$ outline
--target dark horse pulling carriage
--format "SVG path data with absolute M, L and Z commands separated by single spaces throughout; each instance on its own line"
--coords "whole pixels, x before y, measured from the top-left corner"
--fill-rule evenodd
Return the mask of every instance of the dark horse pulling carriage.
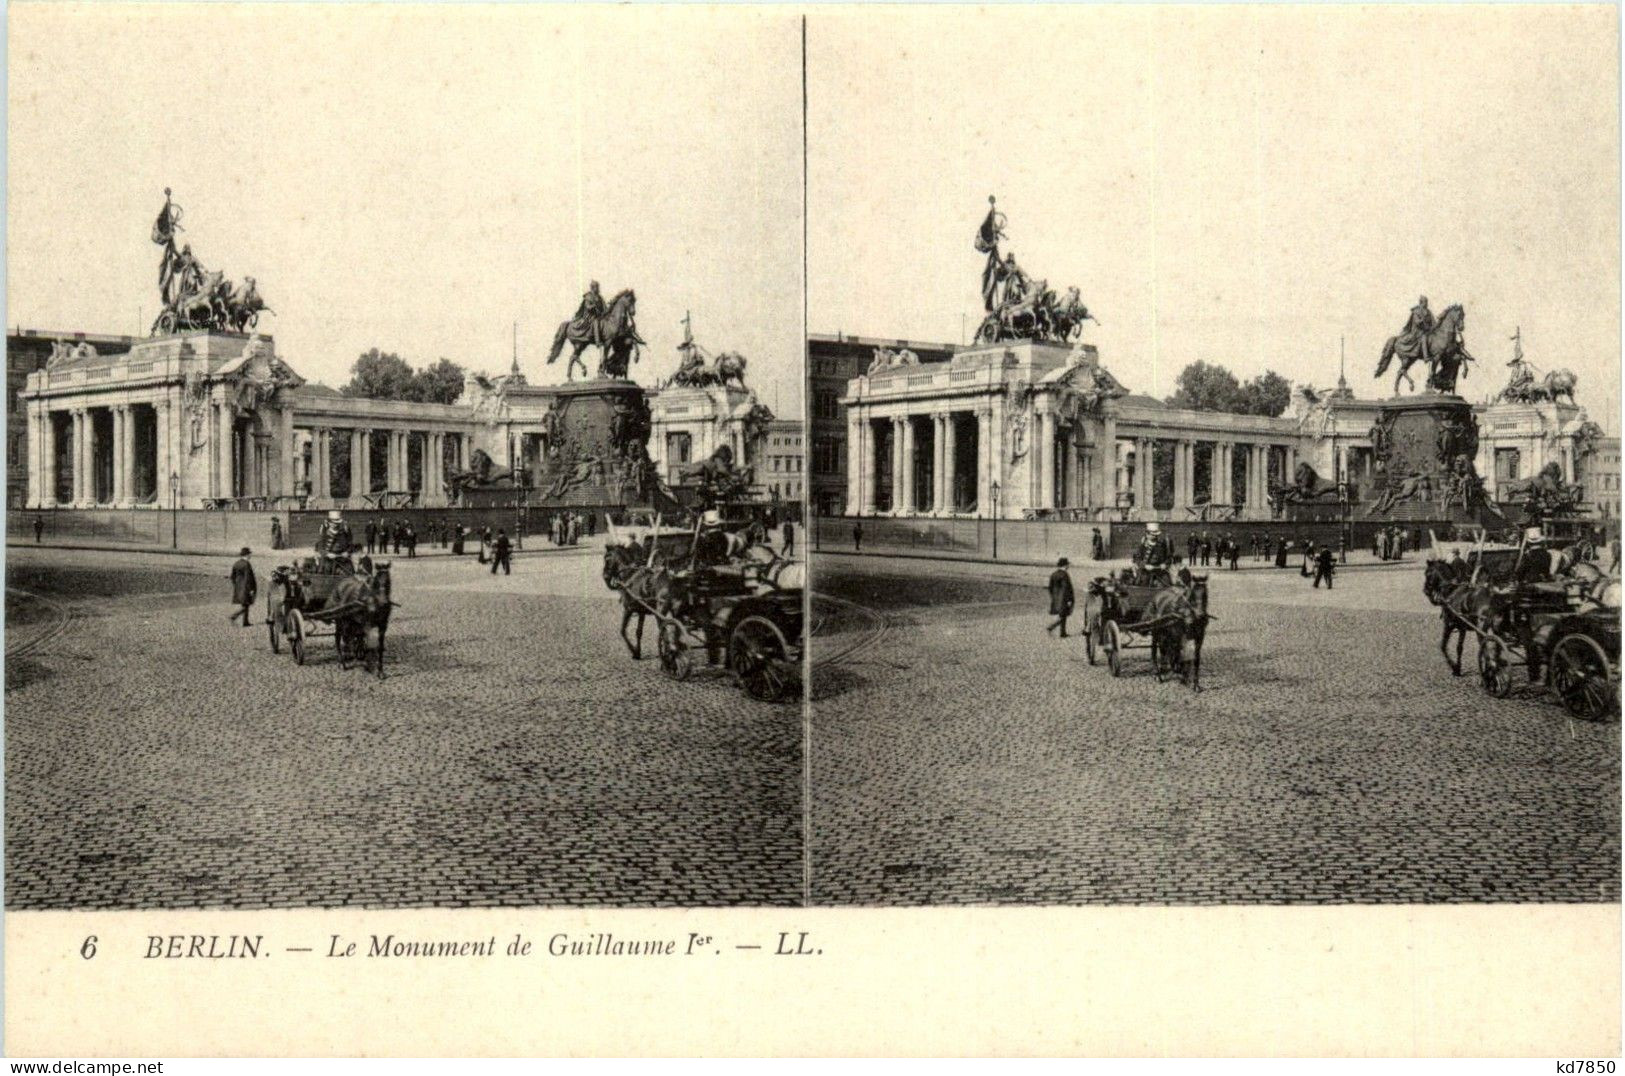
M 1200 662 L 1207 622 L 1213 618 L 1207 611 L 1207 576 L 1192 576 L 1188 582 L 1172 583 L 1165 570 L 1140 570 L 1129 580 L 1098 578 L 1089 583 L 1084 605 L 1084 643 L 1089 664 L 1095 664 L 1097 653 L 1103 651 L 1112 676 L 1121 676 L 1121 653 L 1128 649 L 1149 648 L 1154 672 L 1159 682 L 1168 674 L 1177 675 L 1195 691 L 1200 691 Z
M 612 524 L 605 552 L 604 580 L 622 595 L 621 635 L 634 659 L 641 658 L 643 626 L 647 617 L 655 618 L 661 671 L 676 681 L 687 680 L 700 665 L 728 668 L 750 697 L 771 703 L 799 697 L 804 639 L 803 582 L 801 564 L 780 557 L 762 545 L 748 544 L 723 524 L 708 527 L 697 519 L 691 527 L 629 527 Z M 629 637 L 627 630 L 635 616 L 637 630 Z
M 284 637 L 288 641 L 295 663 L 302 665 L 307 661 L 309 639 L 327 636 L 333 637 L 342 670 L 356 663 L 384 678 L 385 642 L 390 612 L 395 605 L 390 596 L 390 570 L 388 562 L 377 563 L 370 574 L 358 573 L 347 556 L 312 556 L 273 570 L 267 594 L 267 623 L 272 651 L 280 654 Z
M 1477 637 L 1479 685 L 1490 696 L 1503 699 L 1513 691 L 1513 668 L 1526 668 L 1529 683 L 1545 685 L 1573 716 L 1596 721 L 1618 713 L 1621 645 L 1620 583 L 1587 562 L 1565 557 L 1566 568 L 1554 579 L 1520 579 L 1517 572 L 1525 550 L 1516 548 L 1475 551 L 1457 565 L 1438 560 L 1429 562 L 1423 592 L 1441 611 L 1443 626 L 1440 648 L 1455 675 L 1462 675 L 1462 651 L 1469 631 Z M 1452 635 L 1457 640 L 1453 661 L 1448 648 Z

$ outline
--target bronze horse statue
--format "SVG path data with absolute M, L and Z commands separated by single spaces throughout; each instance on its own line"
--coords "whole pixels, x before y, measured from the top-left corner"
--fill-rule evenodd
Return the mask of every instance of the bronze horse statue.
M 561 322 L 556 333 L 546 363 L 552 365 L 559 357 L 567 341 L 574 347 L 567 368 L 567 379 L 572 380 L 574 368 L 579 364 L 585 377 L 588 368 L 580 356 L 587 346 L 597 346 L 600 351 L 600 376 L 626 377 L 627 363 L 635 360 L 637 347 L 645 342 L 637 335 L 635 324 L 635 293 L 630 289 L 624 289 L 611 300 L 604 314 L 592 319 L 583 327 L 573 319 Z
M 1473 358 L 1466 352 L 1463 342 L 1464 310 L 1460 304 L 1452 304 L 1443 311 L 1426 337 L 1425 355 L 1430 367 L 1428 385 L 1444 392 L 1455 392 L 1456 372 L 1463 362 Z M 1374 376 L 1381 377 L 1396 356 L 1400 361 L 1393 392 L 1398 395 L 1401 379 L 1415 388 L 1414 380 L 1408 375 L 1408 368 L 1424 358 L 1424 349 L 1419 345 L 1401 350 L 1399 346 L 1400 337 L 1396 335 L 1386 341 Z

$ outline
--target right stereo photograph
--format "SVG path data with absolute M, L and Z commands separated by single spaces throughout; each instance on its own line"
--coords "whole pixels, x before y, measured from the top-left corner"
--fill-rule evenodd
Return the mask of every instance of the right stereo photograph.
M 1620 218 L 1617 14 L 1604 8 L 1190 8 L 1125 6 L 1088 10 L 838 11 L 810 20 L 807 39 L 807 402 L 810 587 L 809 898 L 813 905 L 1158 905 L 1559 903 L 1620 901 Z

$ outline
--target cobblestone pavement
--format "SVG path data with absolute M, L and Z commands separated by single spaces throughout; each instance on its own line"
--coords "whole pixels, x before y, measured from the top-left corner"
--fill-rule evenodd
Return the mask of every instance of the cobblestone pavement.
M 617 637 L 618 604 L 601 583 L 597 556 L 567 552 L 521 555 L 511 577 L 494 577 L 467 559 L 394 560 L 396 609 L 390 630 L 387 680 L 339 669 L 329 641 L 315 642 L 309 666 L 270 653 L 265 627 L 228 626 L 229 559 L 13 548 L 8 555 L 8 614 L 33 637 L 60 618 L 65 628 L 6 664 L 6 902 L 10 908 L 799 904 L 803 894 L 801 710 L 752 702 L 722 675 L 672 685 L 650 657 L 634 664 Z M 259 557 L 262 586 L 273 560 Z
M 1507 701 L 1488 698 L 1471 674 L 1475 645 L 1465 648 L 1469 675 L 1455 680 L 1437 651 L 1439 617 L 1420 594 L 1420 566 L 1347 570 L 1330 593 L 1312 590 L 1295 570 L 1213 571 L 1201 694 L 1153 679 L 1146 650 L 1126 653 L 1122 680 L 1087 664 L 1081 640 L 1046 636 L 1047 570 L 825 555 L 815 576 L 814 707 L 811 747 L 811 896 L 814 903 L 1177 903 L 1616 901 L 1620 899 L 1620 725 L 1573 722 L 1546 695 L 1521 685 Z

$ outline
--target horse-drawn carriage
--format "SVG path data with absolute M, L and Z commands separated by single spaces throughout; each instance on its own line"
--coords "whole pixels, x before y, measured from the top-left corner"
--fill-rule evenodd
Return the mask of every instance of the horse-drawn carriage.
M 267 592 L 267 625 L 272 652 L 280 653 L 285 638 L 297 665 L 307 663 L 310 639 L 333 637 L 342 670 L 356 663 L 384 678 L 385 637 L 391 607 L 389 563 L 380 561 L 369 574 L 357 572 L 348 556 L 311 556 L 273 570 Z
M 1200 691 L 1200 658 L 1207 623 L 1212 617 L 1207 611 L 1207 576 L 1192 576 L 1189 583 L 1175 584 L 1162 569 L 1141 570 L 1130 580 L 1100 578 L 1090 581 L 1084 603 L 1084 639 L 1087 658 L 1091 666 L 1102 652 L 1113 677 L 1121 675 L 1123 650 L 1148 648 L 1158 683 L 1167 675 L 1177 675 L 1194 690 Z
M 1443 633 L 1439 647 L 1458 676 L 1466 636 L 1471 631 L 1478 643 L 1478 675 L 1481 688 L 1494 698 L 1507 698 L 1514 686 L 1513 669 L 1526 669 L 1528 683 L 1545 685 L 1573 716 L 1596 721 L 1618 712 L 1621 645 L 1620 583 L 1589 562 L 1565 557 L 1562 573 L 1551 579 L 1519 579 L 1517 570 L 1526 551 L 1517 547 L 1475 551 L 1458 563 L 1430 562 L 1424 584 L 1425 594 L 1442 609 Z M 1447 647 L 1454 634 L 1457 643 L 1454 661 Z
M 622 637 L 634 659 L 641 658 L 643 624 L 649 616 L 656 620 L 659 667 L 672 680 L 687 680 L 699 667 L 725 667 L 750 697 L 775 702 L 799 696 L 804 638 L 804 576 L 801 563 L 784 559 L 763 545 L 746 542 L 738 531 L 696 520 L 691 527 L 611 523 L 606 548 L 604 574 L 606 585 L 622 593 Z M 626 634 L 634 616 L 637 620 L 635 637 Z

